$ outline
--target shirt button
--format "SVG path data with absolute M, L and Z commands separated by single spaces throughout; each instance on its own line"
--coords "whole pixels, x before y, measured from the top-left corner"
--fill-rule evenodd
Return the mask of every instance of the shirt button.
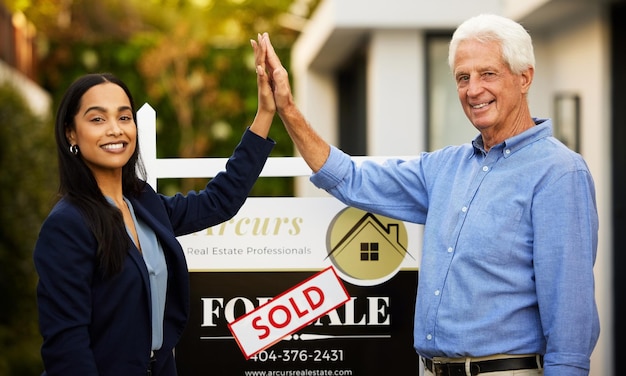
M 487 172 L 489 169 L 489 167 L 487 166 L 483 166 L 482 170 L 485 172 Z
M 448 253 L 452 253 L 453 252 L 453 248 L 451 247 L 450 247 L 447 249 Z
M 432 335 L 430 334 L 429 333 L 426 337 L 426 339 L 430 341 L 431 339 L 432 341 Z
M 467 212 L 467 207 L 463 206 L 465 207 L 462 207 L 461 211 L 463 212 Z
M 505 151 L 505 155 L 506 153 L 507 155 L 511 153 L 511 150 L 510 149 L 506 149 Z
M 435 290 L 434 294 L 435 296 L 439 296 L 440 294 L 440 290 Z

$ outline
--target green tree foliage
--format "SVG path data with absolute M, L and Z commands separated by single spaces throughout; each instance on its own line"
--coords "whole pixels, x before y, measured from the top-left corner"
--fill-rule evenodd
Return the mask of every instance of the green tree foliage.
M 253 56 L 249 41 L 262 31 L 270 32 L 277 51 L 285 63 L 289 62 L 288 53 L 299 32 L 283 26 L 280 21 L 288 15 L 294 3 L 306 4 L 309 14 L 317 0 L 104 0 L 100 1 L 78 0 L 6 0 L 13 10 L 22 10 L 45 37 L 42 44 L 41 84 L 53 94 L 56 103 L 67 86 L 78 76 L 85 73 L 107 71 L 116 74 L 130 86 L 139 107 L 147 101 L 157 112 L 157 153 L 160 158 L 181 157 L 227 157 L 238 142 L 243 131 L 253 120 L 257 103 Z M 261 196 L 290 195 L 294 192 L 291 179 L 268 178 L 259 180 L 251 195 Z M 201 188 L 206 181 L 202 179 L 159 180 L 159 190 L 167 194 Z M 270 136 L 278 141 L 273 156 L 293 155 L 293 146 L 277 116 Z
M 53 135 L 49 121 L 37 117 L 31 112 L 18 92 L 10 86 L 0 86 L 0 139 L 4 145 L 0 148 L 0 258 L 2 269 L 0 275 L 0 295 L 4 303 L 0 313 L 0 375 L 35 375 L 40 373 L 42 368 L 39 353 L 41 341 L 38 333 L 35 295 L 36 277 L 32 261 L 32 250 L 37 237 L 39 227 L 53 203 L 57 184 L 56 173 L 56 152 Z

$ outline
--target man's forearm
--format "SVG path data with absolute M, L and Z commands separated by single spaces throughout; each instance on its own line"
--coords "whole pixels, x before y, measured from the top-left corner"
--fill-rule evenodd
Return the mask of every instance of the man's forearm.
M 279 115 L 284 124 L 286 129 L 301 155 L 311 169 L 315 172 L 320 170 L 328 158 L 330 151 L 330 147 L 328 143 L 322 139 L 319 135 L 310 125 L 295 105 L 289 105 L 284 108 L 279 108 Z

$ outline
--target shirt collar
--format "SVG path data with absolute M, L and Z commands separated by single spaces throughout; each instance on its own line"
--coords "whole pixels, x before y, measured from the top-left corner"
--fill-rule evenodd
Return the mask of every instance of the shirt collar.
M 492 149 L 500 149 L 504 157 L 508 157 L 526 146 L 540 139 L 552 136 L 552 121 L 549 119 L 533 118 L 535 126 L 506 140 L 502 143 L 493 147 Z M 479 134 L 472 142 L 475 154 L 480 153 L 486 153 L 481 135 Z

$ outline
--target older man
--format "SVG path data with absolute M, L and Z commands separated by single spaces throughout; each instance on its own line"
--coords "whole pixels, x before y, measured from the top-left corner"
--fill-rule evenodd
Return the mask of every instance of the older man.
M 349 156 L 324 141 L 310 126 L 294 104 L 286 73 L 266 36 L 260 40 L 268 46 L 267 62 L 278 112 L 297 148 L 313 171 L 312 182 L 348 205 L 401 220 L 424 224 L 423 256 L 420 269 L 414 325 L 414 347 L 425 363 L 426 375 L 588 375 L 591 355 L 599 334 L 599 322 L 595 303 L 593 267 L 596 255 L 598 223 L 593 180 L 583 159 L 552 136 L 550 120 L 532 118 L 526 99 L 534 76 L 534 56 L 531 38 L 524 28 L 514 21 L 496 15 L 482 15 L 470 19 L 459 26 L 452 38 L 449 58 L 462 109 L 480 134 L 470 143 L 422 154 L 413 160 L 390 160 L 383 164 L 367 163 L 356 166 Z

